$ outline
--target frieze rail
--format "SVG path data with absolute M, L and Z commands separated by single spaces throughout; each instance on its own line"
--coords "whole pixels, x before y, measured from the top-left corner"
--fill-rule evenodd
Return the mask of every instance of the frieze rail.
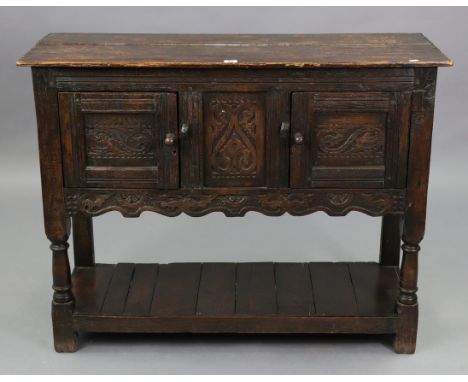
M 307 190 L 231 191 L 227 192 L 208 190 L 117 190 L 65 189 L 65 203 L 68 216 L 72 216 L 79 212 L 92 216 L 97 216 L 110 211 L 119 211 L 124 217 L 138 217 L 143 211 L 152 211 L 168 216 L 176 216 L 182 213 L 192 216 L 201 216 L 214 212 L 221 212 L 228 216 L 243 216 L 250 211 L 254 211 L 271 216 L 277 216 L 287 213 L 297 216 L 305 215 L 315 212 L 322 211 L 331 216 L 342 216 L 352 211 L 358 211 L 371 216 L 379 216 L 389 213 L 402 214 L 405 208 L 405 195 L 404 190 L 347 190 L 333 189 Z

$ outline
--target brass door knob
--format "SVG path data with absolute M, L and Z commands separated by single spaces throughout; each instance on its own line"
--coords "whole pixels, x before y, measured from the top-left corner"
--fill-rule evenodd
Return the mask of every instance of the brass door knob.
M 176 141 L 176 137 L 175 134 L 171 133 L 167 133 L 164 140 L 164 144 L 168 146 L 172 146 L 174 145 Z
M 294 143 L 297 145 L 302 145 L 304 142 L 304 137 L 300 132 L 296 132 L 294 135 Z

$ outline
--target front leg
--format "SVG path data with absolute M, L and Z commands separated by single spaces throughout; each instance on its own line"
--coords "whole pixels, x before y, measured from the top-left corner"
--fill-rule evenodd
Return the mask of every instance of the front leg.
M 54 342 L 54 347 L 57 352 L 72 352 L 76 351 L 77 345 L 77 336 L 73 329 L 73 323 L 72 316 L 74 305 L 74 300 L 71 288 L 71 280 L 69 260 L 67 251 L 69 246 L 68 241 L 69 232 L 67 232 L 60 238 L 57 237 L 53 238 L 49 237 L 52 243 L 50 247 L 52 251 L 52 257 L 53 288 L 52 315 Z
M 434 96 L 436 80 L 436 68 L 422 68 L 415 70 L 415 84 L 416 88 L 412 96 L 412 108 L 407 180 L 406 211 L 404 218 L 403 233 L 402 237 L 403 243 L 403 256 L 400 273 L 400 290 L 397 303 L 398 323 L 394 346 L 394 350 L 398 353 L 415 353 L 418 317 L 417 283 L 419 244 L 424 236 L 426 216 L 427 191 L 428 185 L 434 103 Z
M 76 336 L 73 331 L 72 318 L 74 303 L 71 287 L 70 267 L 68 257 L 68 239 L 70 232 L 70 219 L 65 216 L 64 189 L 61 143 L 58 116 L 57 91 L 53 69 L 47 68 L 32 68 L 38 129 L 39 149 L 42 187 L 44 222 L 46 235 L 51 242 L 53 285 L 52 317 L 55 349 L 58 352 L 74 352 L 76 348 Z

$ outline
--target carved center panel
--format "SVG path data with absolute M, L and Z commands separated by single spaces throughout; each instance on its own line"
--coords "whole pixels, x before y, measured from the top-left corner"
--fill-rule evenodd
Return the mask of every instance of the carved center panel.
M 155 135 L 154 116 L 150 114 L 137 114 L 139 115 L 125 114 L 90 113 L 84 115 L 84 120 L 86 140 L 86 152 L 88 160 L 88 164 L 95 165 L 115 164 L 115 160 L 125 161 L 127 165 L 140 165 L 151 164 L 154 160 L 156 156 L 155 149 Z
M 204 122 L 205 145 L 206 149 L 205 156 L 205 181 L 208 186 L 251 186 L 262 185 L 264 177 L 263 169 L 265 153 L 264 144 L 265 129 L 264 110 L 264 98 L 262 94 L 235 93 L 218 93 L 214 94 L 207 94 L 205 99 Z

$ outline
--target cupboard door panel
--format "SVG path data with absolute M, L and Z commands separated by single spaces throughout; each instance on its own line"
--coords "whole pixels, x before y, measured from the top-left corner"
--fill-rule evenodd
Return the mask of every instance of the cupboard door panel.
M 292 100 L 292 114 L 293 146 L 291 152 L 291 186 L 295 188 L 310 187 L 345 187 L 370 188 L 399 187 L 405 174 L 408 126 L 408 113 L 402 110 L 403 99 L 407 94 L 358 92 L 354 93 L 294 93 Z
M 65 182 L 68 187 L 138 187 L 177 188 L 179 181 L 178 176 L 179 159 L 177 139 L 177 96 L 172 93 L 132 93 L 115 92 L 111 93 L 59 93 L 59 103 L 62 138 L 64 142 Z M 173 140 L 166 140 L 167 136 Z
M 265 110 L 266 98 L 264 93 L 206 93 L 203 97 L 204 106 L 203 110 L 204 166 L 204 185 L 210 187 L 249 187 L 264 186 L 266 182 L 265 160 L 266 156 L 265 140 L 266 136 L 266 121 Z

